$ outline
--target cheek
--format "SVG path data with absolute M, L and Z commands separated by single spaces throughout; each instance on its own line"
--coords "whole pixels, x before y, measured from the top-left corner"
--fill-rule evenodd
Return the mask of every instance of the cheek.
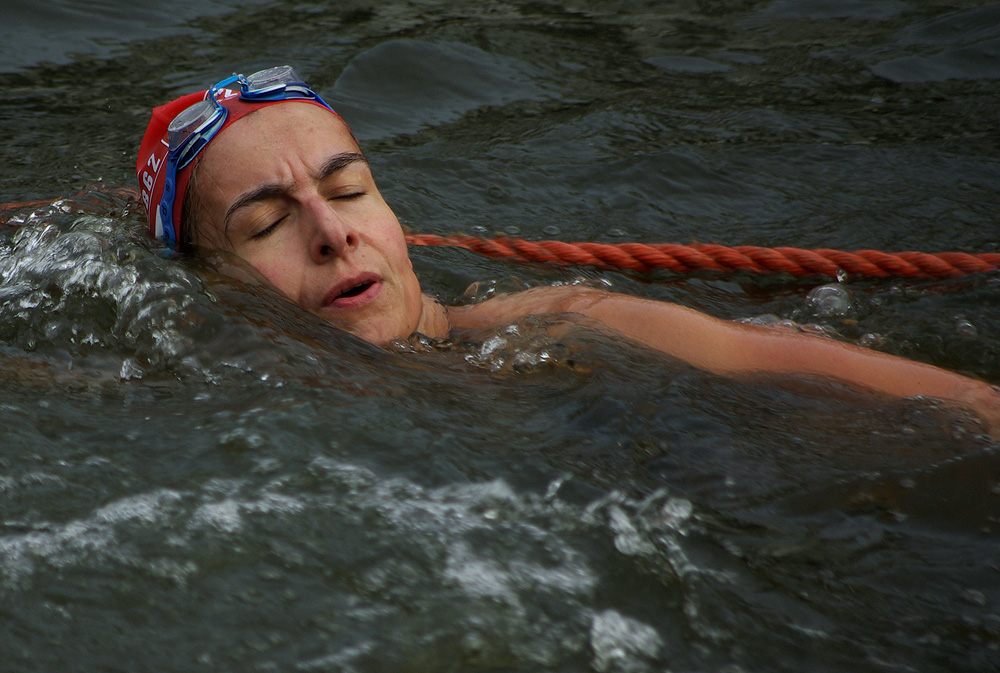
M 262 258 L 256 258 L 251 256 L 243 259 L 257 270 L 268 282 L 284 294 L 293 300 L 297 300 L 300 279 L 287 264 L 282 261 L 280 256 L 269 256 Z
M 413 266 L 412 261 L 409 256 L 408 248 L 404 240 L 401 235 L 398 239 L 392 242 L 392 253 L 397 261 L 398 265 L 402 268 L 412 270 Z
M 384 248 L 391 263 L 401 278 L 406 281 L 412 293 L 420 294 L 419 283 L 416 278 L 413 268 L 413 262 L 409 255 L 408 248 L 401 232 L 397 237 L 390 242 L 388 247 Z
M 381 248 L 385 251 L 386 255 L 394 259 L 401 268 L 412 269 L 412 263 L 409 257 L 408 248 L 402 228 L 392 210 L 385 206 L 385 213 L 378 219 L 381 242 Z

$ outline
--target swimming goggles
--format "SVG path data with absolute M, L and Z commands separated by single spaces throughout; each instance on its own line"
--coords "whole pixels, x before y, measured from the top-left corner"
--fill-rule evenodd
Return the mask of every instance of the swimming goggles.
M 235 74 L 218 82 L 207 91 L 204 99 L 185 109 L 168 124 L 168 151 L 164 189 L 159 206 L 164 238 L 169 245 L 173 246 L 177 244 L 174 226 L 173 212 L 176 196 L 176 183 L 177 173 L 191 163 L 223 127 L 230 111 L 220 102 L 237 96 L 242 100 L 255 103 L 301 99 L 314 101 L 333 111 L 325 101 L 304 83 L 290 65 L 266 69 L 247 76 Z M 229 89 L 234 84 L 239 84 L 239 92 Z

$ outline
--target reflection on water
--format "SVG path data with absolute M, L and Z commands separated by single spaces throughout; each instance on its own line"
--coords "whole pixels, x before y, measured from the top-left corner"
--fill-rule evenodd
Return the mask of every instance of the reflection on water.
M 47 63 L 67 64 L 80 55 L 107 57 L 120 52 L 129 41 L 175 34 L 191 34 L 193 19 L 224 14 L 238 8 L 262 4 L 262 0 L 173 0 L 168 4 L 146 0 L 135 2 L 118 2 L 114 0 L 50 0 L 42 4 L 28 0 L 4 0 L 4 20 L 0 25 L 0 72 L 14 72 Z
M 1000 658 L 1000 575 L 996 565 L 1000 470 L 996 445 L 963 413 L 928 400 L 884 401 L 821 381 L 724 380 L 570 323 L 536 318 L 457 341 L 418 339 L 384 352 L 330 329 L 241 273 L 239 262 L 219 255 L 178 260 L 146 239 L 135 203 L 112 188 L 131 185 L 131 163 L 150 105 L 217 79 L 223 71 L 290 62 L 354 122 L 391 204 L 417 232 L 559 236 L 568 240 L 710 241 L 816 247 L 991 251 L 999 202 L 994 8 L 943 10 L 906 2 L 661 4 L 393 3 L 377 7 L 286 2 L 180 7 L 162 32 L 151 30 L 165 9 L 65 2 L 21 19 L 22 60 L 4 60 L 0 200 L 49 199 L 53 204 L 20 208 L 0 229 L 0 611 L 5 670 L 143 670 L 994 671 Z M 691 305 L 730 319 L 785 323 L 1000 381 L 998 275 L 942 281 L 648 276 L 514 266 L 455 250 L 413 250 L 422 282 L 446 301 L 467 301 L 523 285 L 584 282 Z M 93 42 L 98 48 L 65 47 L 58 66 L 29 49 L 39 34 Z M 96 29 L 108 12 L 119 22 L 113 34 Z

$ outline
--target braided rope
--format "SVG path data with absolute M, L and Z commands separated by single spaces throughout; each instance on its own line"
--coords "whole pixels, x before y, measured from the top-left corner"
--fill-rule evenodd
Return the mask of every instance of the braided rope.
M 531 241 L 515 238 L 484 239 L 460 235 L 409 234 L 406 238 L 408 244 L 414 246 L 448 246 L 462 248 L 486 256 L 518 262 L 573 266 L 587 266 L 612 270 L 629 270 L 642 273 L 662 269 L 684 274 L 703 270 L 717 272 L 785 273 L 797 277 L 821 275 L 835 277 L 841 272 L 866 277 L 948 278 L 1000 269 L 1000 253 L 982 253 L 974 254 L 957 252 L 927 253 L 913 251 L 889 253 L 874 250 L 844 251 L 829 249 L 805 249 L 789 247 L 768 248 L 752 246 L 729 247 L 716 244 L 653 244 L 631 243 L 610 244 L 587 242 L 571 243 L 553 240 Z M 52 205 L 52 200 L 0 204 L 0 224 L 7 222 L 15 211 Z M 137 201 L 138 195 L 134 188 L 121 188 L 107 191 L 119 199 Z
M 594 267 L 605 269 L 624 269 L 641 272 L 663 269 L 683 273 L 704 270 L 720 272 L 786 273 L 796 277 L 820 275 L 835 277 L 842 272 L 869 277 L 948 278 L 1000 269 L 1000 253 L 984 253 L 974 254 L 957 252 L 931 253 L 913 252 L 886 253 L 874 250 L 848 252 L 830 249 L 804 249 L 788 247 L 769 248 L 750 246 L 729 247 L 716 244 L 653 244 L 631 243 L 612 244 L 551 241 L 527 241 L 515 238 L 483 239 L 460 235 L 444 237 L 430 234 L 410 234 L 406 241 L 413 246 L 451 246 L 465 249 L 487 256 L 521 262 Z

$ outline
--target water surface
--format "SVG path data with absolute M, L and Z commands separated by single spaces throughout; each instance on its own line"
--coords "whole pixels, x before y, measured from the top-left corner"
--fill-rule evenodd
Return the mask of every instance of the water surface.
M 414 232 L 604 241 L 689 242 L 859 249 L 995 252 L 1000 190 L 998 12 L 991 6 L 896 1 L 383 3 L 237 2 L 153 4 L 62 0 L 41 11 L 14 3 L 0 55 L 0 202 L 39 200 L 52 204 L 20 208 L 0 230 L 0 644 L 5 670 L 309 671 L 1000 671 L 1000 458 L 972 418 L 928 400 L 886 401 L 822 381 L 719 379 L 601 333 L 533 318 L 463 342 L 413 341 L 385 352 L 330 329 L 263 288 L 242 282 L 221 257 L 173 259 L 144 236 L 142 213 L 115 188 L 133 185 L 134 154 L 152 106 L 228 75 L 289 62 L 351 121 L 391 205 Z M 728 319 L 790 320 L 839 338 L 1000 382 L 1000 275 L 940 281 L 842 279 L 839 309 L 809 293 L 832 279 L 619 273 L 517 266 L 441 247 L 412 250 L 424 286 L 446 301 L 460 301 L 474 281 L 480 291 L 580 281 L 690 305 Z

